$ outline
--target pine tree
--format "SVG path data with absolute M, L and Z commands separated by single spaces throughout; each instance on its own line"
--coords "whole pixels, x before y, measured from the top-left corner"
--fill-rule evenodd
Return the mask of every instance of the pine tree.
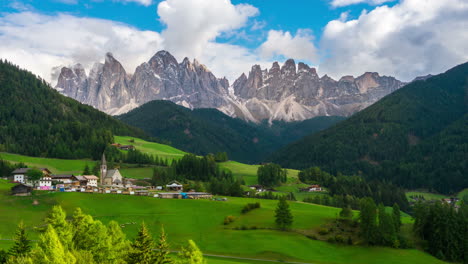
M 97 163 L 93 166 L 92 170 L 92 174 L 98 177 L 100 177 L 100 167 L 99 163 Z
M 397 246 L 396 241 L 396 237 L 395 226 L 392 215 L 386 213 L 385 208 L 383 204 L 380 204 L 378 209 L 378 213 L 379 223 L 377 231 L 378 230 L 377 234 L 378 234 L 379 238 L 378 240 L 381 245 L 388 246 Z
M 400 231 L 401 225 L 401 217 L 400 208 L 397 203 L 394 203 L 392 210 L 392 212 L 393 222 L 395 226 L 395 231 L 398 233 Z
M 130 249 L 130 245 L 126 237 L 118 223 L 115 221 L 110 221 L 107 230 L 108 234 L 107 234 L 109 241 L 110 246 L 109 250 L 108 259 L 115 261 L 112 263 L 117 263 L 118 260 L 123 259 L 125 254 Z
M 23 223 L 24 222 L 20 222 L 17 228 L 16 233 L 14 239 L 15 242 L 13 246 L 9 251 L 9 255 L 16 257 L 23 257 L 27 255 L 31 250 L 31 248 L 30 241 L 27 239 L 25 227 Z
M 206 262 L 203 257 L 203 254 L 193 240 L 189 240 L 188 243 L 188 247 L 186 248 L 182 248 L 181 252 L 179 253 L 179 257 L 180 259 L 177 264 L 205 264 Z
M 169 250 L 169 246 L 167 242 L 167 239 L 165 231 L 163 227 L 161 229 L 161 233 L 159 237 L 159 240 L 156 246 L 156 254 L 155 252 L 156 258 L 155 263 L 158 264 L 165 264 L 172 263 L 172 261 L 169 256 L 170 251 Z
M 275 222 L 278 227 L 282 230 L 286 230 L 292 225 L 293 221 L 293 217 L 289 208 L 289 206 L 284 196 L 279 199 L 279 201 L 277 207 L 275 211 Z
M 135 241 L 131 245 L 131 249 L 127 257 L 127 264 L 153 264 L 155 261 L 155 255 L 153 250 L 154 246 L 153 240 L 145 224 L 143 222 L 141 226 Z

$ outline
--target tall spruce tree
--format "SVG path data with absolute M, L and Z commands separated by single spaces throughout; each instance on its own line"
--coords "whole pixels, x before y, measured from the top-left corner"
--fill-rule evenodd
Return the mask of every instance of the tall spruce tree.
M 392 210 L 392 214 L 393 222 L 395 226 L 395 230 L 398 234 L 399 233 L 401 226 L 402 222 L 401 221 L 401 215 L 400 208 L 397 203 L 394 203 Z
M 19 222 L 14 239 L 14 243 L 13 247 L 9 250 L 9 254 L 10 256 L 19 257 L 23 257 L 27 255 L 28 255 L 31 250 L 31 247 L 30 242 L 27 237 L 25 227 L 23 222 Z
M 154 246 L 154 242 L 145 224 L 143 222 L 137 236 L 131 246 L 130 252 L 127 256 L 127 264 L 151 264 L 155 263 L 155 254 L 153 250 Z
M 83 171 L 83 175 L 90 175 L 91 173 L 90 169 L 88 164 L 86 164 Z
M 73 235 L 73 231 L 71 226 L 69 222 L 67 222 L 66 218 L 66 214 L 60 206 L 56 204 L 46 218 L 45 223 L 51 226 L 57 234 L 63 246 L 67 248 L 71 248 Z
M 156 246 L 155 260 L 155 264 L 167 264 L 172 263 L 172 261 L 168 254 L 170 254 L 169 247 L 167 240 L 167 237 L 165 232 L 164 227 L 161 227 L 161 233 L 159 237 L 159 240 Z
M 398 247 L 395 228 L 395 224 L 394 224 L 392 215 L 388 214 L 385 210 L 384 204 L 380 204 L 378 208 L 378 217 L 379 219 L 378 232 L 377 234 L 379 238 L 377 242 L 381 245 L 388 246 L 393 246 Z
M 275 211 L 275 222 L 278 227 L 282 230 L 286 230 L 291 227 L 291 226 L 293 222 L 293 217 L 288 204 L 285 197 L 284 196 L 279 199 L 279 201 L 277 207 Z
M 360 229 L 362 238 L 369 244 L 376 244 L 377 240 L 376 234 L 377 228 L 377 208 L 372 198 L 364 198 L 361 200 L 360 207 L 361 209 L 359 217 L 360 221 Z

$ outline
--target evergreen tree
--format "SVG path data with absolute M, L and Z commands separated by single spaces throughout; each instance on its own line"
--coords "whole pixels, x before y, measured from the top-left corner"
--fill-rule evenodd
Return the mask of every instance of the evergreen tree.
M 98 177 L 100 177 L 100 165 L 101 164 L 97 163 L 93 166 L 92 170 L 92 174 Z
M 32 182 L 33 186 L 36 186 L 38 182 L 42 177 L 43 176 L 43 172 L 41 170 L 34 168 L 30 169 L 26 172 L 26 175 L 28 179 L 28 181 Z
M 15 241 L 13 246 L 9 251 L 9 255 L 16 257 L 22 257 L 27 256 L 31 249 L 30 241 L 27 239 L 25 227 L 23 223 L 24 222 L 20 222 L 17 228 L 14 240 Z
M 376 215 L 377 208 L 374 201 L 370 198 L 364 198 L 361 200 L 360 207 L 361 209 L 359 217 L 360 223 L 361 235 L 364 240 L 369 244 L 376 244 L 377 240 L 376 236 L 377 226 L 377 213 Z
M 393 222 L 395 226 L 395 231 L 398 233 L 400 231 L 401 225 L 401 217 L 400 208 L 396 202 L 393 206 L 392 211 Z
M 350 207 L 348 206 L 344 207 L 343 207 L 339 214 L 341 218 L 351 219 L 353 217 L 353 213 Z
M 127 264 L 153 264 L 155 261 L 155 255 L 153 250 L 154 246 L 153 240 L 145 224 L 143 222 L 141 226 L 135 241 L 131 245 L 131 249 L 127 257 Z
M 170 251 L 169 250 L 169 246 L 167 242 L 167 239 L 165 231 L 163 227 L 161 229 L 161 233 L 159 237 L 159 240 L 156 246 L 155 260 L 155 264 L 167 264 L 172 263 L 172 261 L 169 256 Z
M 38 244 L 37 250 L 34 254 L 34 262 L 40 264 L 52 264 L 50 263 L 59 264 L 74 264 L 76 261 L 75 257 L 71 254 L 61 242 L 57 233 L 53 227 L 49 223 L 46 228 L 44 233 L 40 236 Z
M 392 215 L 386 213 L 385 208 L 383 204 L 380 204 L 378 210 L 378 214 L 379 222 L 377 235 L 379 236 L 378 242 L 380 245 L 391 246 L 397 246 L 396 240 L 395 224 L 394 224 Z
M 287 230 L 292 225 L 293 221 L 293 217 L 291 213 L 290 209 L 285 197 L 281 197 L 279 200 L 277 207 L 275 211 L 275 222 L 278 227 L 282 230 Z
M 83 175 L 91 175 L 91 172 L 89 167 L 88 164 L 86 164 L 83 171 Z
M 188 247 L 186 248 L 182 248 L 181 252 L 179 253 L 179 257 L 180 259 L 177 264 L 206 264 L 206 262 L 204 259 L 203 254 L 193 240 L 189 240 L 188 243 Z
M 2 264 L 6 263 L 9 255 L 8 252 L 2 249 L 0 249 L 0 264 Z

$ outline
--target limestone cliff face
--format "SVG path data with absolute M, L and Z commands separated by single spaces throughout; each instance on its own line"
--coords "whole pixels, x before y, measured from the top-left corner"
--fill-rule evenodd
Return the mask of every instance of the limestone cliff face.
M 364 108 L 405 84 L 392 77 L 381 76 L 377 73 L 366 73 L 359 77 L 345 76 L 337 81 L 327 76 L 319 77 L 315 69 L 303 63 L 296 64 L 291 58 L 281 66 L 277 61 L 268 70 L 254 64 L 248 75 L 242 74 L 231 86 L 226 78 L 218 78 L 203 65 L 196 60 L 191 61 L 186 57 L 180 64 L 168 51 L 159 51 L 149 61 L 138 66 L 132 76 L 128 75 L 123 67 L 110 53 L 106 54 L 105 64 L 96 63 L 87 77 L 80 64 L 70 68 L 62 68 L 56 88 L 64 94 L 110 114 L 121 114 L 149 101 L 158 99 L 171 101 L 189 108 L 216 108 L 232 116 L 255 122 L 263 120 L 273 120 L 296 121 L 324 115 L 335 115 L 348 116 Z

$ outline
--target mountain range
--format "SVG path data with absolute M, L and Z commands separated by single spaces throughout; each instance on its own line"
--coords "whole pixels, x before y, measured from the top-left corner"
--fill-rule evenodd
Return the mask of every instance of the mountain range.
M 315 69 L 303 63 L 296 64 L 294 60 L 289 59 L 281 67 L 277 61 L 268 69 L 263 69 L 258 65 L 254 65 L 248 74 L 243 74 L 231 84 L 226 78 L 217 78 L 208 68 L 197 61 L 186 58 L 180 63 L 168 51 L 159 51 L 148 61 L 137 67 L 133 74 L 128 74 L 120 62 L 109 53 L 106 54 L 104 63 L 95 63 L 88 75 L 80 64 L 62 68 L 55 87 L 61 93 L 112 115 L 125 113 L 147 102 L 154 100 L 168 100 L 188 108 L 215 108 L 230 116 L 258 123 L 264 120 L 271 122 L 275 120 L 288 121 L 299 121 L 318 116 L 348 116 L 367 107 L 386 95 L 402 87 L 404 83 L 392 77 L 381 76 L 377 73 L 368 72 L 356 78 L 352 76 L 344 76 L 337 81 L 326 75 L 319 77 Z

